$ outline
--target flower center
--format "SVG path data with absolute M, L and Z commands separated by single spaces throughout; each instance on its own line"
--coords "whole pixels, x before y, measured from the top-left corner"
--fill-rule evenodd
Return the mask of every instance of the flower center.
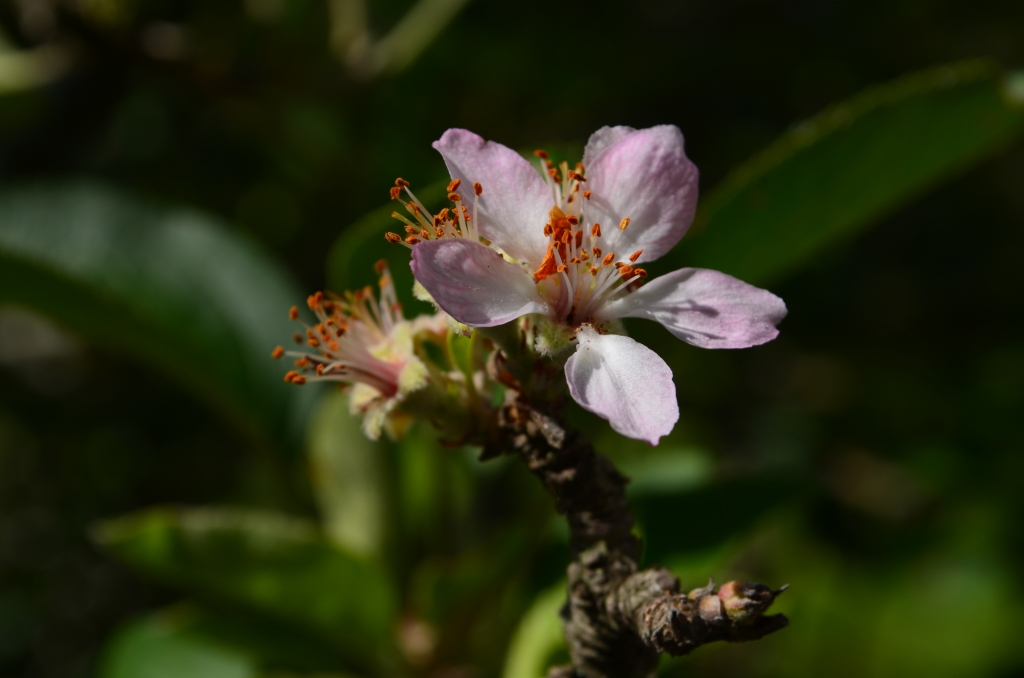
M 380 261 L 376 266 L 379 276 L 380 295 L 377 299 L 370 287 L 340 296 L 318 292 L 308 298 L 307 303 L 319 321 L 316 325 L 303 324 L 306 332 L 294 334 L 296 343 L 304 343 L 317 352 L 288 351 L 278 346 L 272 354 L 276 359 L 286 355 L 296 358 L 294 364 L 296 368 L 285 375 L 285 381 L 298 385 L 311 381 L 327 380 L 351 383 L 366 383 L 388 398 L 397 394 L 400 374 L 404 366 L 404 361 L 377 357 L 381 347 L 386 347 L 396 326 L 404 320 L 391 277 L 384 262 Z M 293 306 L 289 313 L 290 319 L 301 322 L 297 308 Z

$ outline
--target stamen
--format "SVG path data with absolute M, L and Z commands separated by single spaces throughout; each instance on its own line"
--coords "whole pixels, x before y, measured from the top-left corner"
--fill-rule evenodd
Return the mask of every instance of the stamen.
M 449 193 L 448 198 L 453 202 L 459 203 L 463 198 L 457 193 L 451 192 L 453 193 Z
M 642 253 L 642 249 L 635 251 L 630 257 L 629 256 L 630 261 L 635 263 L 636 261 Z
M 415 236 L 410 235 L 405 238 L 404 242 L 407 244 L 412 245 L 417 244 L 421 240 Z
M 583 193 L 585 199 L 590 200 L 591 198 L 591 191 L 589 190 L 584 190 Z
M 605 267 L 611 265 L 614 260 L 614 252 L 609 253 L 603 258 L 602 263 Z
M 298 320 L 299 314 L 297 306 L 292 306 L 289 310 L 289 318 L 292 320 Z
M 409 182 L 399 177 L 400 178 L 396 178 L 395 183 L 396 187 L 408 188 L 411 184 Z
M 278 359 L 282 357 L 285 352 L 283 346 L 278 346 L 272 351 L 271 355 L 274 359 Z
M 400 198 L 401 194 L 401 186 L 390 187 L 389 192 L 391 200 L 396 200 Z
M 619 225 L 620 231 L 625 231 L 629 225 L 630 223 L 630 217 L 626 217 L 621 220 Z
M 602 250 L 599 246 L 594 246 L 592 249 L 593 256 L 597 259 L 601 259 L 602 255 Z
M 545 150 L 540 149 L 534 151 L 535 156 L 544 160 L 549 160 L 549 155 Z
M 648 276 L 648 272 L 644 269 L 639 268 L 635 268 L 633 271 L 635 275 L 636 275 L 642 278 L 646 278 Z
M 618 268 L 620 276 L 627 277 L 633 274 L 634 270 L 633 267 L 627 264 L 624 264 Z
M 475 195 L 478 196 L 482 195 L 482 190 L 483 192 L 482 186 L 479 182 L 475 182 L 473 186 Z
M 402 242 L 402 238 L 399 234 L 391 232 L 385 232 L 385 237 L 388 242 L 394 244 Z
M 601 227 L 600 223 L 594 223 L 591 230 L 591 235 L 594 237 L 601 237 Z M 595 255 L 598 256 L 600 255 Z
M 449 183 L 447 187 L 447 192 L 452 193 L 456 191 L 461 184 L 461 179 L 456 178 Z

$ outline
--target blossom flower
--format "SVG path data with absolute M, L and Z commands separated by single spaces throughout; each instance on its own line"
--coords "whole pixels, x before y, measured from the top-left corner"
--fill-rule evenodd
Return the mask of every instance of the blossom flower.
M 382 261 L 377 264 L 380 292 L 376 299 L 370 287 L 340 296 L 317 292 L 306 301 L 319 322 L 314 326 L 304 324 L 305 332 L 295 334 L 295 342 L 307 344 L 314 352 L 288 351 L 279 346 L 271 354 L 276 358 L 293 356 L 295 369 L 285 374 L 284 381 L 297 385 L 312 381 L 334 381 L 350 386 L 350 408 L 353 414 L 362 414 L 364 431 L 369 438 L 376 440 L 383 429 L 396 436 L 410 420 L 397 408 L 409 394 L 424 387 L 428 380 L 428 369 L 414 353 L 414 337 L 419 328 L 417 321 L 405 321 L 387 266 Z M 300 322 L 298 308 L 291 307 L 290 318 Z
M 621 333 L 620 318 L 633 317 L 655 320 L 685 342 L 704 348 L 746 348 L 777 337 L 776 325 L 787 313 L 781 298 L 717 271 L 683 268 L 645 283 L 648 274 L 640 265 L 663 256 L 683 237 L 693 219 L 697 202 L 698 170 L 685 154 L 683 135 L 674 125 L 651 128 L 604 127 L 590 137 L 581 163 L 571 170 L 565 162 L 556 167 L 540 150 L 541 173 L 513 150 L 465 130 L 449 129 L 434 146 L 443 156 L 453 181 L 448 187 L 454 207 L 428 219 L 427 212 L 401 179 L 391 193 L 396 199 L 404 189 L 409 197 L 405 244 L 413 249 L 411 266 L 416 278 L 442 310 L 469 327 L 493 327 L 529 314 L 539 314 L 576 345 L 564 368 L 570 394 L 581 406 L 605 418 L 618 433 L 654 444 L 671 431 L 679 415 L 671 369 L 657 353 Z M 462 185 L 473 186 L 472 211 L 457 190 Z M 558 342 L 539 345 L 539 349 L 555 351 Z M 392 242 L 403 240 L 396 234 L 387 234 Z

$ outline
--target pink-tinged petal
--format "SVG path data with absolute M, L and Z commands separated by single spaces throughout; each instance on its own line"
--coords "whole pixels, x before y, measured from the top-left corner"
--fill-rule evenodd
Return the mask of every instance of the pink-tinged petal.
M 615 432 L 656 445 L 660 437 L 668 434 L 678 420 L 679 414 L 675 389 L 670 368 L 655 352 L 628 337 L 617 335 L 602 335 L 585 325 L 577 334 L 578 343 L 576 351 L 568 360 L 565 366 L 566 379 L 572 397 L 584 408 L 608 420 Z
M 605 126 L 593 133 L 590 137 L 585 147 L 583 158 L 583 162 L 586 173 L 594 159 L 604 150 L 630 134 L 637 131 L 636 129 L 628 126 Z
M 547 237 L 542 233 L 555 198 L 537 169 L 516 152 L 496 142 L 488 141 L 470 131 L 450 128 L 433 146 L 443 157 L 452 178 L 461 180 L 462 184 L 458 190 L 469 208 L 473 203 L 473 183 L 480 183 L 483 189 L 477 207 L 480 233 L 511 256 L 527 263 L 535 269 L 541 264 L 547 248 Z
M 777 324 L 785 317 L 787 310 L 784 301 L 773 294 L 720 272 L 703 269 L 685 268 L 662 276 L 604 306 L 597 314 L 602 319 L 629 317 L 645 318 L 661 323 L 677 337 L 690 344 L 705 348 L 744 348 L 769 342 L 778 335 Z
M 411 268 L 415 277 L 430 294 L 439 307 L 459 322 L 476 327 L 488 327 L 502 324 L 526 314 L 546 312 L 547 307 L 541 299 L 531 276 L 520 267 L 505 260 L 494 250 L 478 242 L 448 238 L 417 243 L 412 250 Z
M 652 261 L 665 254 L 683 237 L 692 222 L 697 204 L 699 174 L 697 168 L 686 156 L 683 136 L 677 127 L 668 125 L 639 130 L 628 134 L 606 132 L 601 139 L 621 135 L 615 142 L 605 147 L 584 167 L 592 200 L 586 203 L 588 221 L 602 224 L 604 252 L 615 252 L 617 260 L 624 260 L 638 250 L 644 250 L 636 262 Z M 625 232 L 618 228 L 624 218 L 631 219 Z

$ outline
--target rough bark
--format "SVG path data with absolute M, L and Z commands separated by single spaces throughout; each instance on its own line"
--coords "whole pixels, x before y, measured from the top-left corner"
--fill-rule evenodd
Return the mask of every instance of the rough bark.
M 788 625 L 783 615 L 762 616 L 782 589 L 774 590 L 761 584 L 730 582 L 717 589 L 713 584 L 685 593 L 680 591 L 679 580 L 666 569 L 657 566 L 638 572 L 640 541 L 632 534 L 633 522 L 625 497 L 626 479 L 607 458 L 597 454 L 587 440 L 549 416 L 520 401 L 503 407 L 498 416 L 503 439 L 498 447 L 518 453 L 554 497 L 558 510 L 566 516 L 570 527 L 572 560 L 568 568 L 568 599 L 562 611 L 564 631 L 572 665 L 553 669 L 548 678 L 643 678 L 653 671 L 662 652 L 675 656 L 686 654 L 703 644 L 720 640 L 735 642 L 754 640 Z

